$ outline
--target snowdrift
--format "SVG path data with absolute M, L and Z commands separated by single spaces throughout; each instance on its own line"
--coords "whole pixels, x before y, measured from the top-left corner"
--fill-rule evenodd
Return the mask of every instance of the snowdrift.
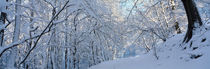
M 167 39 L 167 41 L 157 46 L 157 54 L 159 58 L 158 60 L 155 58 L 154 53 L 155 52 L 151 51 L 149 53 L 141 55 L 134 57 L 119 59 L 111 61 L 107 61 L 97 65 L 91 67 L 88 69 L 210 69 L 210 31 L 203 31 L 198 34 L 194 35 L 190 41 L 188 43 L 184 44 L 182 43 L 184 36 L 184 34 L 179 34 Z

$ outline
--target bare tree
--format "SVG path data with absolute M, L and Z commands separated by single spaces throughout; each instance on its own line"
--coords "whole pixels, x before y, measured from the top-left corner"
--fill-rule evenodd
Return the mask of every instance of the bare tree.
M 174 12 L 172 12 L 173 17 L 174 21 L 174 26 L 177 34 L 180 34 L 181 32 L 180 25 L 179 27 L 179 22 L 178 22 Z M 175 5 L 175 0 L 170 0 L 169 3 L 172 11 L 176 10 L 176 5 L 175 7 L 176 3 Z
M 4 12 L 0 12 L 0 26 L 4 26 L 6 17 L 6 13 Z M 3 44 L 4 36 L 4 29 L 1 29 L 0 32 L 0 46 L 4 45 Z
M 7 18 L 7 14 L 5 13 L 6 7 L 6 5 L 0 5 L 0 26 L 3 27 L 4 27 L 6 18 Z M 4 38 L 4 29 L 2 27 L 0 30 L 0 46 L 4 45 L 3 44 Z M 1 0 L 4 1 L 1 3 L 7 2 L 5 0 Z

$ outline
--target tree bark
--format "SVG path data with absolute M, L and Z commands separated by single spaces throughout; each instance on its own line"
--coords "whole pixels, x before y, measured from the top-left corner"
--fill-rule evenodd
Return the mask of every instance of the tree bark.
M 4 44 L 4 28 L 3 28 L 5 25 L 5 21 L 7 17 L 7 13 L 3 12 L 6 10 L 6 6 L 4 5 L 0 5 L 0 27 L 2 27 L 0 30 L 0 46 L 1 48 Z M 0 69 L 6 68 L 4 67 L 7 65 L 3 64 L 3 63 L 7 62 L 4 60 L 7 58 L 0 58 Z M 3 0 L 0 1 L 4 3 L 5 2 L 7 2 L 7 0 L 5 1 L 6 0 L 1 1 Z M 0 56 L 1 56 L 1 55 L 0 54 Z
M 184 5 L 185 10 L 187 15 L 188 21 L 188 29 L 186 34 L 184 38 L 184 41 L 182 42 L 188 43 L 186 42 L 190 42 L 189 41 L 192 37 L 194 32 L 192 31 L 202 25 L 202 22 L 198 11 L 195 3 L 193 0 L 182 0 L 182 1 Z
M 0 12 L 0 26 L 4 27 L 2 26 L 4 26 L 7 14 L 3 12 Z M 3 27 L 0 31 L 0 46 L 3 46 L 4 36 L 4 31 Z
M 21 11 L 19 10 L 21 10 L 19 5 L 21 4 L 21 0 L 16 0 L 15 11 L 15 13 L 18 15 L 15 15 L 15 24 L 14 28 L 13 41 L 12 42 L 14 43 L 18 41 L 19 39 L 20 32 L 20 28 L 21 16 L 19 15 Z M 17 67 L 17 63 L 16 59 L 18 55 L 18 49 L 19 48 L 15 47 L 13 49 L 12 47 L 12 52 L 11 53 L 8 67 Z
M 0 5 L 0 27 L 1 25 L 2 29 L 0 29 L 0 46 L 3 46 L 4 36 L 4 29 L 3 28 L 5 24 L 5 21 L 7 17 L 7 13 L 5 12 L 7 8 L 7 6 L 5 5 Z M 8 2 L 8 0 L 2 0 L 2 3 L 4 3 Z

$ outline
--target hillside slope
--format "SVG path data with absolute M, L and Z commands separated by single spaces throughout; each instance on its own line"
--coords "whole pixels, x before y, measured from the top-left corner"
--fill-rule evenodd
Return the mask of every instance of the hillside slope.
M 158 60 L 155 58 L 152 51 L 146 54 L 140 55 L 135 57 L 119 59 L 111 61 L 104 62 L 95 66 L 93 66 L 90 68 L 88 69 L 209 69 L 210 67 L 210 31 L 203 31 L 198 34 L 193 36 L 191 40 L 191 41 L 186 44 L 182 44 L 183 39 L 184 35 L 182 34 L 176 35 L 170 38 L 165 42 L 159 45 L 158 48 L 157 54 L 159 58 Z

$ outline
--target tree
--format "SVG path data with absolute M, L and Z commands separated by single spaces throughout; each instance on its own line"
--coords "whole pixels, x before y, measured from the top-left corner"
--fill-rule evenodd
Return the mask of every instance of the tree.
M 184 41 L 182 42 L 187 42 L 185 43 L 189 42 L 189 41 L 192 37 L 195 29 L 196 29 L 201 26 L 202 26 L 202 22 L 198 11 L 195 3 L 193 0 L 182 0 L 182 1 L 184 5 L 185 10 L 187 15 L 188 21 L 188 29 L 186 34 L 184 38 Z
M 1 4 L 0 2 L 0 28 L 1 26 L 0 31 L 0 47 L 3 47 L 4 41 L 4 32 L 5 24 L 7 16 L 7 13 L 5 12 L 6 8 L 6 4 L 5 6 L 6 0 L 0 0 Z M 3 68 L 4 68 L 5 65 L 2 63 L 6 61 L 5 60 L 4 58 L 0 58 L 0 69 Z
M 179 22 L 177 20 L 174 12 L 172 12 L 173 17 L 174 21 L 174 26 L 177 34 L 180 34 L 181 32 L 179 25 Z M 175 7 L 176 3 L 175 5 L 175 0 L 170 0 L 169 3 L 170 3 L 171 11 L 177 10 L 176 9 L 176 5 Z
M 18 41 L 19 40 L 20 30 L 21 16 L 20 15 L 21 9 L 19 5 L 21 4 L 21 0 L 16 0 L 15 11 L 15 13 L 18 15 L 15 15 L 15 24 L 13 36 L 13 43 Z M 12 51 L 10 55 L 9 66 L 10 67 L 17 67 L 17 63 L 16 59 L 18 55 L 18 49 L 19 48 L 16 47 L 12 48 Z
M 0 26 L 3 27 L 4 26 L 7 15 L 5 12 L 6 8 L 6 6 L 7 5 L 3 4 L 7 2 L 4 0 L 0 0 L 1 1 L 0 5 L 1 3 L 0 8 Z M 2 27 L 0 30 L 0 46 L 4 45 L 3 44 L 4 38 L 4 29 Z

